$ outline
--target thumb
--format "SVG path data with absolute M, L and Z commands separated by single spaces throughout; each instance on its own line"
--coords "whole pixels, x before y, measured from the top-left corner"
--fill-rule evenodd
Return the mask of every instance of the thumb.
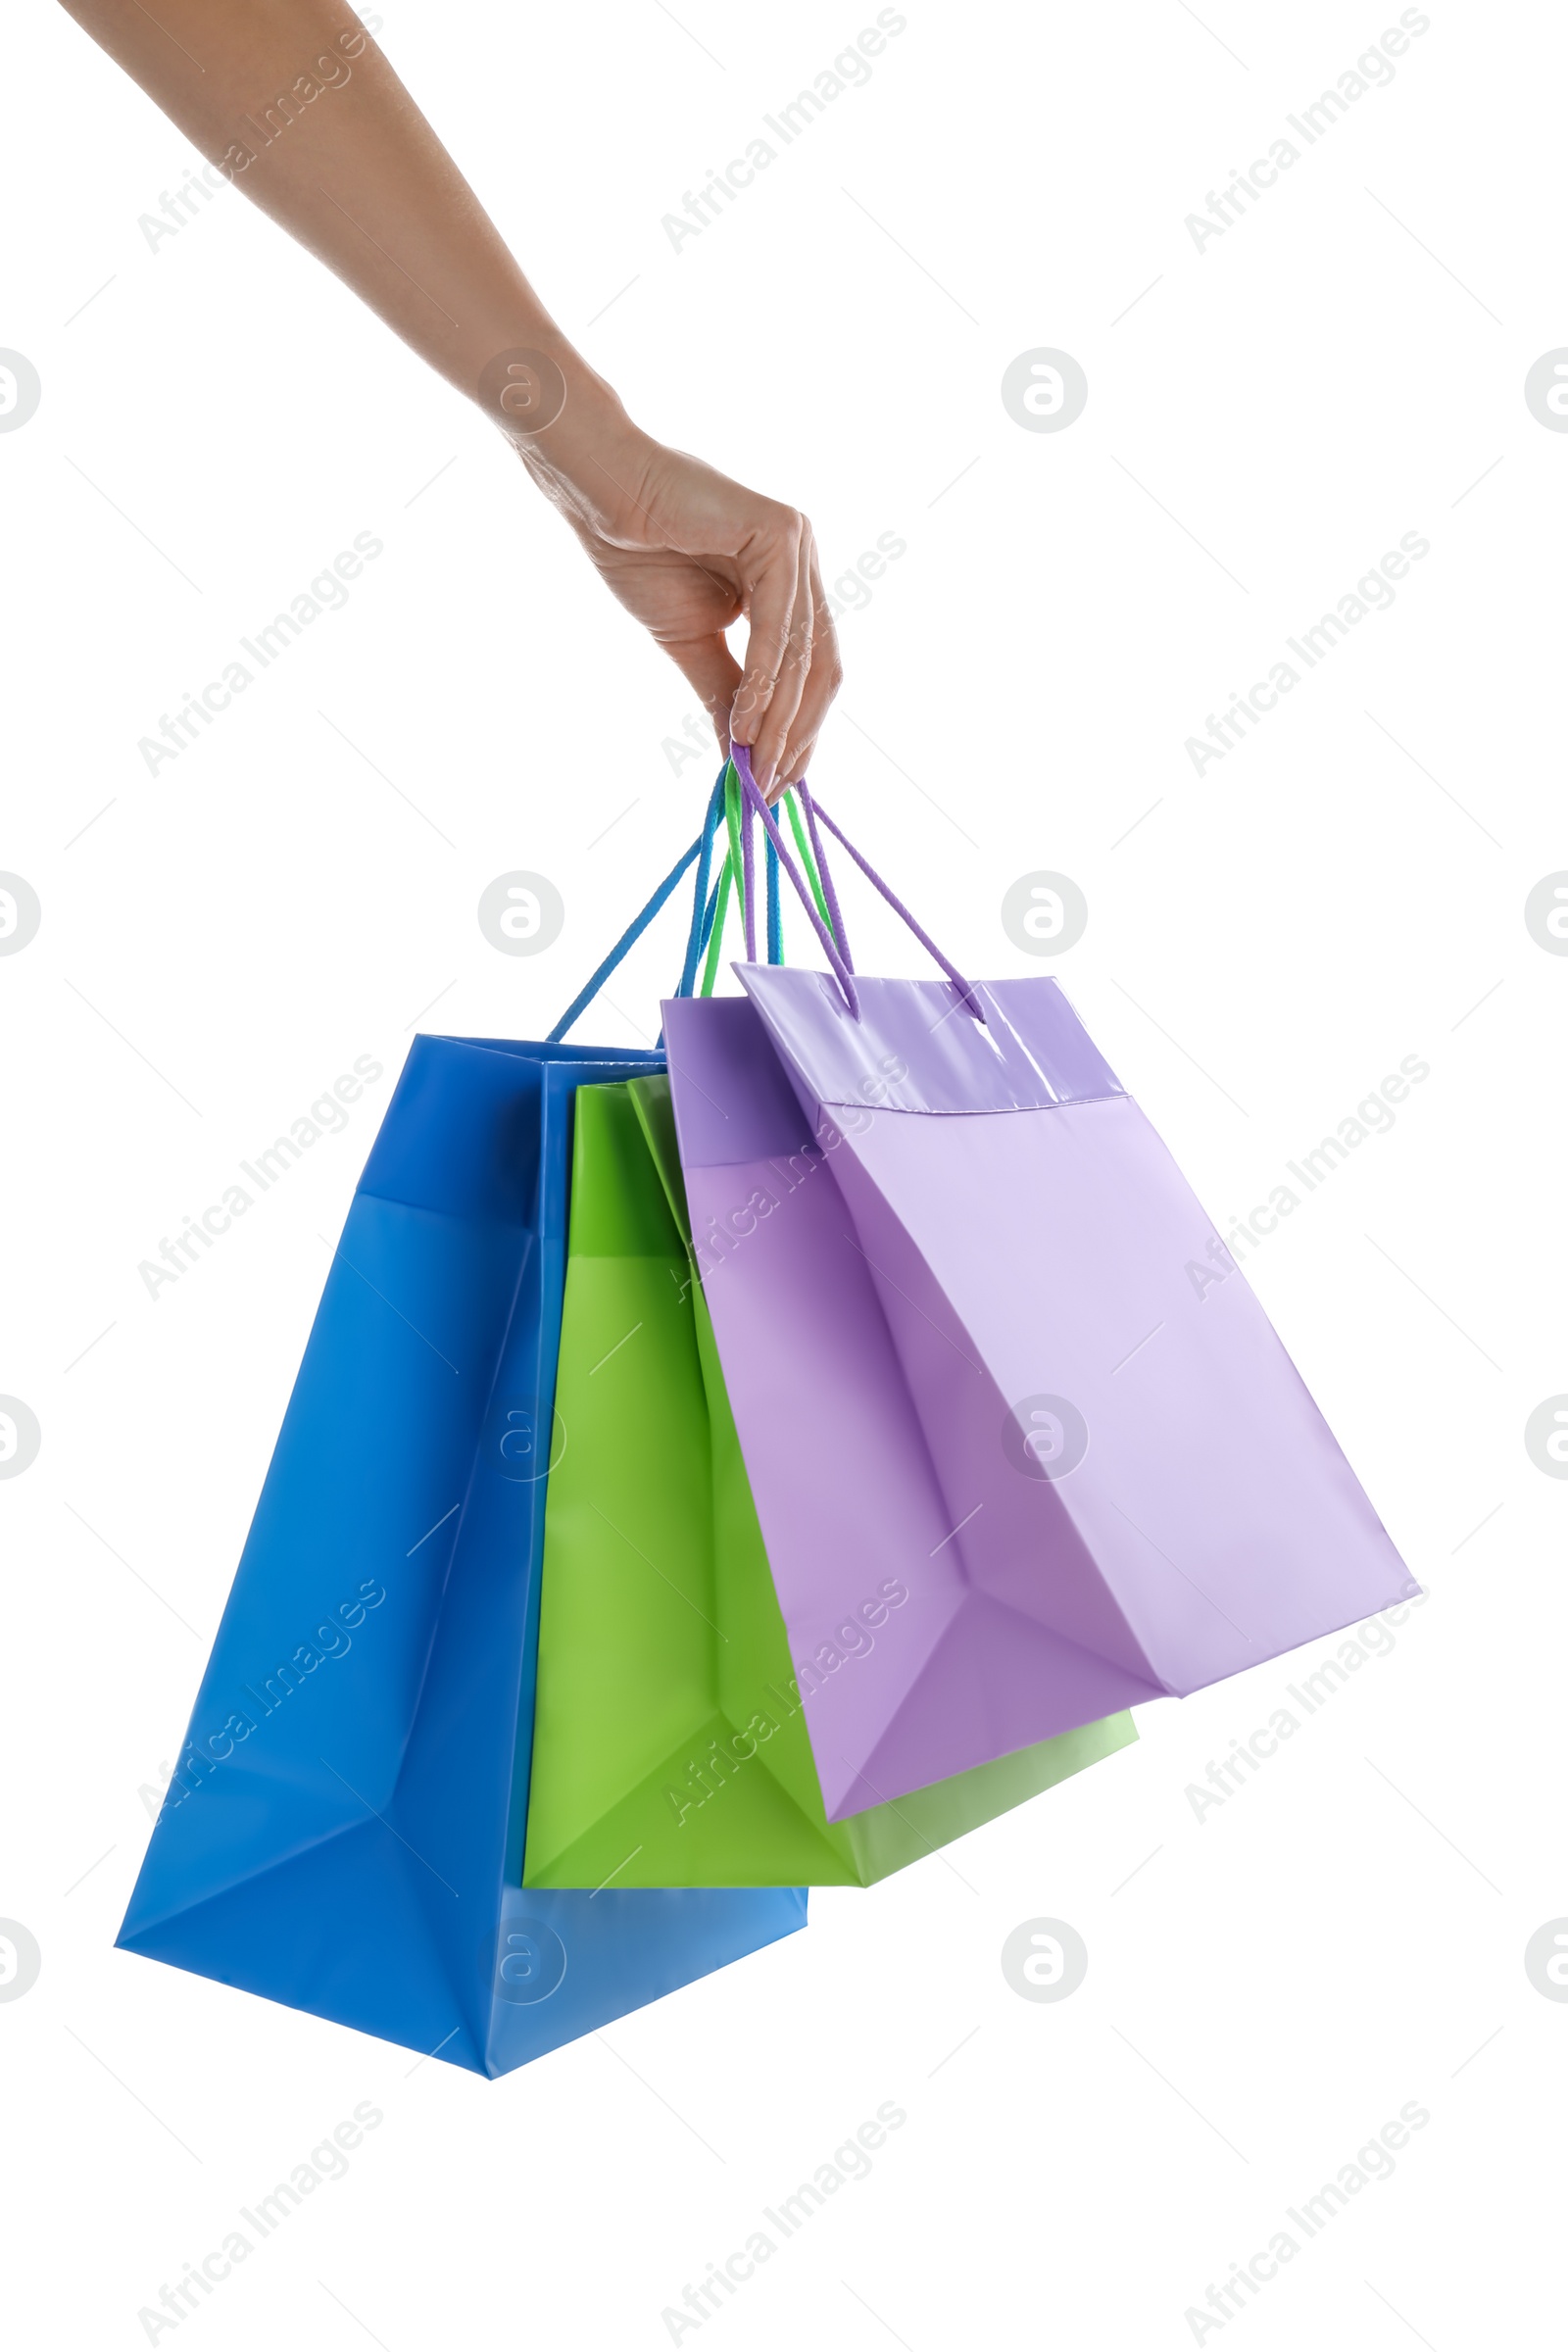
M 720 750 L 727 756 L 730 746 L 729 722 L 732 704 L 742 672 L 722 634 L 717 633 L 667 645 L 666 650 L 700 697 L 712 723 Z

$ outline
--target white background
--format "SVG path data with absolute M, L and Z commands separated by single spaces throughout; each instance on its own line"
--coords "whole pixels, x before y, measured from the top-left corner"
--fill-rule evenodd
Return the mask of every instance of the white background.
M 1242 1790 L 1199 1821 L 1184 1789 L 1272 1712 L 1316 1654 L 1143 1712 L 1141 1743 L 874 1891 L 814 1894 L 809 1930 L 495 2084 L 110 1949 L 175 1749 L 356 1175 L 414 1028 L 540 1035 L 692 832 L 713 762 L 668 760 L 694 696 L 612 602 L 491 429 L 231 189 L 153 252 L 137 224 L 197 158 L 63 14 L 13 24 L 3 179 L 11 247 L 0 337 L 41 371 L 37 416 L 1 441 L 7 696 L 0 858 L 41 897 L 39 936 L 0 967 L 6 1101 L 0 1387 L 39 1416 L 39 1458 L 1 1490 L 0 1912 L 38 1937 L 43 1973 L 0 2017 L 8 2326 L 20 2345 L 142 2343 L 137 2314 L 362 2100 L 385 2113 L 355 2158 L 175 2331 L 181 2344 L 660 2346 L 662 2313 L 886 2100 L 908 2113 L 878 2158 L 686 2344 L 1181 2346 L 1188 2312 L 1410 2100 L 1431 2123 L 1211 2343 L 1440 2351 L 1530 2340 L 1556 2280 L 1567 2011 L 1526 1981 L 1526 1938 L 1568 1908 L 1560 1722 L 1564 1487 L 1526 1456 L 1526 1415 L 1564 1388 L 1562 959 L 1526 933 L 1525 894 L 1567 861 L 1560 721 L 1564 439 L 1526 409 L 1526 368 L 1567 339 L 1561 239 L 1563 21 L 1545 9 L 1432 6 L 1430 30 L 1240 222 L 1199 251 L 1184 224 L 1398 17 L 1362 0 L 1287 13 L 1239 0 L 1015 10 L 910 4 L 906 31 L 720 220 L 674 253 L 660 220 L 875 17 L 837 0 L 754 12 L 619 0 L 590 13 L 389 0 L 383 43 L 559 317 L 649 428 L 810 512 L 830 582 L 888 531 L 908 548 L 843 625 L 849 679 L 814 780 L 961 963 L 983 975 L 1054 969 L 1220 1222 L 1249 1207 L 1407 1054 L 1431 1077 L 1256 1252 L 1249 1272 L 1430 1599 Z M 363 530 L 385 542 L 351 595 L 156 779 L 136 742 Z M 387 1067 L 351 1118 L 156 1301 L 136 1267 L 362 1054 Z M 1408 531 L 1432 552 L 1234 753 L 1196 776 L 1183 745 Z M 1065 870 L 1088 895 L 1088 933 L 1055 964 L 1031 963 L 1002 932 L 1002 893 L 1032 868 Z M 1005 1935 L 1036 1915 L 1066 1918 L 1088 1941 L 1088 1981 L 1059 2005 L 1019 2000 L 998 1965 Z M 474 919 L 484 885 L 518 866 L 558 883 L 566 926 L 535 960 L 498 956 Z M 1067 431 L 1022 431 L 999 396 L 1007 363 L 1043 345 L 1080 360 L 1090 402 Z M 593 1033 L 635 1043 L 677 958 L 673 925 L 636 954 Z M 910 946 L 856 900 L 863 962 L 916 971 Z

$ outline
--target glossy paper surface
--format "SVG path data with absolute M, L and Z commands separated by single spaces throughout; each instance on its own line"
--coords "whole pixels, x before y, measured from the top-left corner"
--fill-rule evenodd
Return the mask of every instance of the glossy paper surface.
M 665 1006 L 671 1083 L 706 1291 L 795 1662 L 831 1819 L 1143 1698 L 1195 1690 L 1408 1596 L 1416 1589 L 1252 1293 L 1137 1104 L 1117 1089 L 1097 1096 L 1090 1049 L 1052 981 L 1001 982 L 982 992 L 1028 1052 L 1001 1054 L 945 984 L 864 982 L 856 1038 L 821 974 L 743 966 L 748 998 Z M 847 1670 L 834 1663 L 833 1625 L 890 1572 L 911 1583 L 899 1639 Z M 919 1108 L 898 1108 L 857 1082 L 877 1071 Z M 983 1108 L 959 1106 L 965 1072 Z M 1038 1101 L 1045 1069 L 1057 1099 Z
M 701 1289 L 694 1286 L 667 1078 L 578 1090 L 569 1253 L 557 1396 L 559 1460 L 551 1475 L 544 1552 L 538 1690 L 525 1886 L 871 1884 L 1133 1740 L 1130 1717 L 1091 1725 L 832 1825 L 827 1822 L 786 1638 Z M 868 1660 L 881 1643 L 899 1644 L 908 1587 L 896 1578 L 836 1631 L 847 1659 Z
M 496 2076 L 804 1924 L 804 1895 L 792 1889 L 725 1893 L 626 1890 L 523 1893 L 520 1883 L 537 1635 L 538 1574 L 564 1267 L 571 1101 L 578 1083 L 660 1067 L 656 1055 L 420 1037 L 416 1041 L 347 1219 L 171 1789 L 120 1936 L 124 1946 Z

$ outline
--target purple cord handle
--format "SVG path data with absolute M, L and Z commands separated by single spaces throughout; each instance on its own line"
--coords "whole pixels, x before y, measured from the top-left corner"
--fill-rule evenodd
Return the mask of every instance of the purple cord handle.
M 852 971 L 833 936 L 820 917 L 808 888 L 753 775 L 748 747 L 734 743 L 730 757 L 742 784 L 742 836 L 749 841 L 751 812 L 756 810 L 823 948 L 854 1018 L 859 1018 L 859 1004 Z M 752 939 L 748 938 L 749 960 L 755 960 Z M 804 794 L 804 784 L 793 787 Z M 829 895 L 830 909 L 834 903 Z
M 803 778 L 796 784 L 806 814 L 808 833 L 820 883 L 827 906 L 829 922 L 847 962 L 853 970 L 853 956 L 842 912 L 817 825 L 817 808 Z M 878 882 L 877 887 L 885 890 L 885 886 Z
M 740 827 L 742 850 L 742 918 L 747 961 L 758 961 L 754 886 L 754 850 L 752 830 L 753 800 L 747 797 L 747 787 L 755 797 L 758 790 L 751 770 L 749 747 L 733 747 L 730 758 L 742 782 Z M 837 940 L 844 943 L 846 936 L 832 886 L 823 864 L 819 843 L 808 802 L 808 815 L 813 852 L 823 883 L 830 923 Z M 782 849 L 782 841 L 775 828 L 770 829 L 776 847 Z M 845 964 L 854 969 L 845 948 Z M 765 801 L 760 805 L 766 820 Z
M 941 951 L 912 914 L 825 810 L 815 804 L 804 779 L 791 786 L 800 796 L 833 928 L 832 934 L 821 920 L 810 893 L 753 776 L 748 748 L 735 744 L 730 754 L 741 782 L 743 798 L 742 828 L 750 865 L 750 813 L 756 808 L 824 948 L 853 1018 L 859 1019 L 859 1008 L 846 934 L 828 863 L 823 855 L 817 820 L 831 833 L 942 969 L 972 1015 L 984 1025 L 984 1016 L 972 986 Z M 747 941 L 749 960 L 756 960 L 750 922 Z

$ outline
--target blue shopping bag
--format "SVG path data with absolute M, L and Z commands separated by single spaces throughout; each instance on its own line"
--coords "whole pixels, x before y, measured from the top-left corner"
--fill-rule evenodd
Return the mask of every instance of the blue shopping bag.
M 572 1098 L 578 1084 L 616 1082 L 664 1067 L 661 1052 L 609 1053 L 558 1041 L 693 859 L 701 858 L 693 942 L 699 943 L 713 812 L 704 832 L 547 1043 L 416 1038 L 354 1198 L 174 1774 L 118 1940 L 121 1946 L 495 2077 L 805 1925 L 805 1891 L 521 1890 L 546 1483 L 555 1430 L 553 1393 L 564 1274 Z

